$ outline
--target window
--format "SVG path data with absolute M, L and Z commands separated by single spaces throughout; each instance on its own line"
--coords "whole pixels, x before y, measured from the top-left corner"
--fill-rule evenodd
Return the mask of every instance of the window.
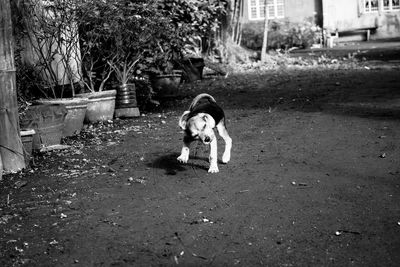
M 364 6 L 364 12 L 367 13 L 378 12 L 379 8 L 378 7 L 378 0 L 363 0 Z
M 400 0 L 383 0 L 383 10 L 385 11 L 400 10 Z
M 250 1 L 249 12 L 250 10 L 249 18 L 252 20 L 263 19 L 265 15 L 265 0 L 250 0 L 249 3 Z
M 249 19 L 252 20 L 260 20 L 265 18 L 265 3 L 267 6 L 267 16 L 269 19 L 278 18 L 283 18 L 284 16 L 284 0 L 250 0 L 249 3 Z

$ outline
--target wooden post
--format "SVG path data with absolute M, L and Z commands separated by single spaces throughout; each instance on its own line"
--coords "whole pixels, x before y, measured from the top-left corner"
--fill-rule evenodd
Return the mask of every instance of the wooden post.
M 0 0 L 0 157 L 5 172 L 16 171 L 25 168 L 25 164 L 22 144 L 20 135 L 17 98 L 13 43 L 10 2 L 10 0 Z

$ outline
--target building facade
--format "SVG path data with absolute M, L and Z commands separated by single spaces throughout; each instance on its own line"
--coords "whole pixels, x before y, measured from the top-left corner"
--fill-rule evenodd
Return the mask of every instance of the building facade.
M 340 39 L 342 33 L 347 33 L 347 36 L 353 36 L 354 40 L 366 37 L 359 37 L 358 33 L 368 30 L 371 39 L 394 38 L 400 37 L 400 0 L 243 0 L 243 8 L 242 15 L 243 29 L 255 29 L 256 33 L 262 29 L 264 20 L 266 16 L 272 20 L 285 20 L 296 23 L 311 19 L 314 23 L 329 32 L 337 32 Z

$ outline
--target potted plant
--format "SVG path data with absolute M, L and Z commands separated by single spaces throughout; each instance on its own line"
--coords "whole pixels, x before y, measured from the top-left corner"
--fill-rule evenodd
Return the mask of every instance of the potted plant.
M 224 12 L 224 1 L 206 1 L 164 0 L 160 0 L 157 7 L 159 11 L 168 21 L 168 27 L 159 31 L 155 37 L 157 39 L 155 51 L 151 56 L 152 67 L 150 69 L 150 78 L 155 91 L 162 96 L 166 96 L 175 95 L 183 74 L 187 81 L 197 80 L 201 78 L 204 65 L 202 58 L 209 52 L 208 49 L 219 25 L 217 18 Z M 189 50 L 196 52 L 196 59 L 187 58 Z M 182 70 L 176 73 L 176 69 Z
M 21 138 L 25 149 L 24 154 L 26 159 L 29 159 L 32 150 L 40 150 L 41 148 L 60 144 L 63 134 L 65 117 L 67 113 L 65 105 L 58 105 L 54 104 L 48 105 L 32 105 L 30 99 L 34 98 L 34 93 L 39 90 L 35 87 L 39 84 L 36 80 L 39 76 L 34 73 L 33 67 L 22 63 L 17 57 L 16 64 L 16 79 L 18 102 L 19 121 L 21 132 Z
M 91 19 L 85 23 L 89 25 L 100 38 L 99 46 L 95 48 L 101 59 L 102 64 L 106 62 L 112 73 L 111 80 L 114 84 L 117 90 L 115 112 L 115 117 L 131 117 L 139 115 L 134 82 L 143 75 L 143 70 L 147 68 L 148 64 L 145 60 L 145 55 L 153 53 L 153 48 L 156 44 L 154 38 L 157 27 L 167 24 L 162 22 L 163 18 L 159 14 L 156 8 L 156 1 L 139 0 L 135 1 L 122 0 L 120 1 L 92 1 L 91 3 L 93 12 L 88 16 L 86 16 L 86 20 Z M 85 22 L 85 18 L 81 21 Z M 91 23 L 95 20 L 95 24 Z
M 135 83 L 130 83 L 134 74 L 136 64 L 140 61 L 140 54 L 138 56 L 135 60 L 131 61 L 127 58 L 120 60 L 114 60 L 108 62 L 110 66 L 114 71 L 116 73 L 116 77 L 118 81 L 117 98 L 117 107 L 115 111 L 115 117 L 133 117 L 140 116 L 140 114 L 137 103 Z
M 75 13 L 79 31 L 79 42 L 81 55 L 82 79 L 81 83 L 84 85 L 84 92 L 76 95 L 78 97 L 88 98 L 88 105 L 85 117 L 85 122 L 91 123 L 110 120 L 113 118 L 115 109 L 116 90 L 112 88 L 109 82 L 114 70 L 107 61 L 107 54 L 105 54 L 103 47 L 107 42 L 109 32 L 104 30 L 104 26 L 107 19 L 99 14 L 100 5 L 105 3 L 90 0 L 86 0 L 76 2 L 76 11 Z
M 176 36 L 178 35 L 176 31 L 170 28 L 166 31 L 160 31 L 156 36 L 157 45 L 153 50 L 151 54 L 148 54 L 147 62 L 149 62 L 148 73 L 151 84 L 158 98 L 162 98 L 173 97 L 176 93 L 179 86 L 182 80 L 182 70 L 174 68 L 182 57 L 181 51 L 182 45 L 180 40 Z
M 154 63 L 154 67 L 148 71 L 151 85 L 158 98 L 169 98 L 175 96 L 178 88 L 182 81 L 182 70 L 174 69 L 174 64 L 175 60 L 170 56 L 166 50 L 161 50 L 158 56 L 153 56 Z
M 200 79 L 202 79 L 202 73 L 206 61 L 209 66 L 214 60 L 214 55 L 218 42 L 214 41 L 219 34 L 218 32 L 220 28 L 221 18 L 225 16 L 227 1 L 196 1 L 174 0 L 160 0 L 160 6 L 170 19 L 173 26 L 178 29 L 173 36 L 176 41 L 174 50 L 181 52 L 174 63 L 176 67 L 183 70 L 183 79 L 189 82 Z
M 65 123 L 63 131 L 63 136 L 70 136 L 80 131 L 83 125 L 83 120 L 86 112 L 88 99 L 84 98 L 75 98 L 75 94 L 76 88 L 81 80 L 81 67 L 80 50 L 78 40 L 78 31 L 75 17 L 75 5 L 70 1 L 59 0 L 49 1 L 34 1 L 30 0 L 23 3 L 19 6 L 21 13 L 21 17 L 26 34 L 21 42 L 24 46 L 21 55 L 23 62 L 33 68 L 37 84 L 43 98 L 36 100 L 34 104 L 60 104 L 65 105 L 68 111 L 65 119 Z
M 87 108 L 84 121 L 90 123 L 101 121 L 105 121 L 113 119 L 115 109 L 116 95 L 117 91 L 113 89 L 104 90 L 104 86 L 106 81 L 111 77 L 112 70 L 106 70 L 107 74 L 104 72 L 98 73 L 92 70 L 90 66 L 89 70 L 85 65 L 86 62 L 83 62 L 85 76 L 83 80 L 83 83 L 88 92 L 82 93 L 77 94 L 76 97 L 81 98 L 88 98 Z M 96 86 L 96 77 L 100 77 L 101 81 L 99 87 Z
M 186 38 L 191 35 L 189 25 L 186 20 L 192 16 L 191 12 L 195 11 L 193 3 L 187 1 L 175 0 L 163 0 L 158 2 L 157 11 L 165 20 L 164 24 L 159 25 L 153 37 L 153 41 L 154 45 L 151 53 L 147 54 L 146 60 L 149 64 L 147 72 L 152 86 L 158 98 L 174 97 L 182 80 L 182 70 L 176 68 L 177 64 L 182 58 L 182 53 Z

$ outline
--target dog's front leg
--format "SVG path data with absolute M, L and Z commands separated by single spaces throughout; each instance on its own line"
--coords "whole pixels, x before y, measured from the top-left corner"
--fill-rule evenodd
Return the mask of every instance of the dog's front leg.
M 216 173 L 219 172 L 218 166 L 217 163 L 217 139 L 216 137 L 211 141 L 210 146 L 210 154 L 209 158 L 210 166 L 208 172 L 212 173 Z
M 222 162 L 226 164 L 227 163 L 230 161 L 231 156 L 232 140 L 227 131 L 225 126 L 224 122 L 222 122 L 217 125 L 218 132 L 220 136 L 224 139 L 225 143 L 225 149 L 222 158 Z
M 178 161 L 182 163 L 187 163 L 189 158 L 190 149 L 189 148 L 191 143 L 188 137 L 186 136 L 185 136 L 183 141 L 184 143 L 181 151 L 181 155 L 177 158 Z

